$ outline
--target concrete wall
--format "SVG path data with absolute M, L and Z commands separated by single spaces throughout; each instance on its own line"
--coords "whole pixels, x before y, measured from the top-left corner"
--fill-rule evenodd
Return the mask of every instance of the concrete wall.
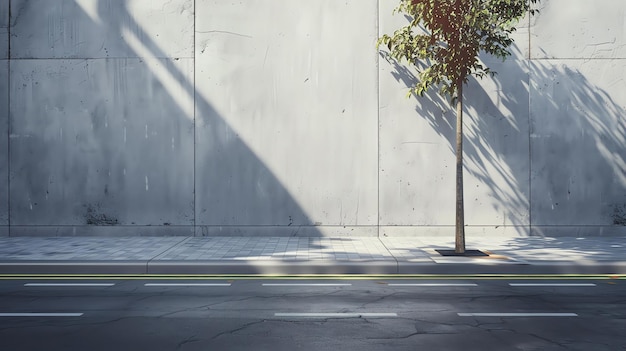
M 415 82 L 415 72 L 405 66 L 380 58 L 380 196 L 381 200 L 380 213 L 383 235 L 439 234 L 452 236 L 455 216 L 455 112 L 447 101 L 434 93 L 427 94 L 427 99 L 406 98 L 406 86 Z M 529 231 L 529 174 L 528 65 L 523 53 L 528 51 L 528 26 L 525 20 L 514 37 L 517 43 L 514 55 L 507 62 L 486 58 L 487 64 L 495 70 L 501 72 L 497 79 L 470 82 L 465 91 L 465 139 L 464 143 L 466 220 L 468 237 L 475 235 L 527 235 Z M 391 33 L 407 21 L 401 16 L 391 16 L 396 1 L 381 1 L 380 16 L 380 33 Z
M 377 36 L 377 0 L 319 1 L 264 0 L 235 3 L 224 1 L 196 1 L 196 223 L 203 233 L 220 233 L 219 227 L 232 231 L 316 235 L 327 231 L 362 235 L 376 234 L 377 214 L 377 51 L 372 49 Z
M 390 15 L 397 0 L 255 0 L 236 2 L 220 0 L 0 0 L 0 146 L 0 235 L 414 235 L 431 234 L 452 235 L 454 219 L 454 115 L 447 102 L 432 93 L 428 99 L 406 98 L 407 85 L 416 79 L 410 68 L 388 61 L 374 49 L 376 38 L 403 25 L 405 18 Z M 515 55 L 504 63 L 485 56 L 484 61 L 500 73 L 496 78 L 470 82 L 466 90 L 465 155 L 466 218 L 468 239 L 475 235 L 624 235 L 626 209 L 625 108 L 626 3 L 618 0 L 543 0 L 540 16 L 524 20 L 515 35 Z
M 9 63 L 8 59 L 9 55 L 9 0 L 0 0 L 0 236 L 5 236 L 9 234 L 9 199 L 8 195 L 9 191 L 8 172 L 9 167 L 8 152 L 9 143 L 8 140 L 9 131 L 8 127 L 9 113 Z
M 576 232 L 583 234 L 588 232 L 599 233 L 622 232 L 626 221 L 626 89 L 626 3 L 619 0 L 584 1 L 550 0 L 542 10 L 542 14 L 535 19 L 531 36 L 530 118 L 531 122 L 531 217 L 534 230 L 540 233 Z

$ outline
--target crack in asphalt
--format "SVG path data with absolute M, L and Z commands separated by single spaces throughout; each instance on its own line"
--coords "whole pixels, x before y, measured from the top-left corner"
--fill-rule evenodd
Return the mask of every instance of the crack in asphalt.
M 219 333 L 207 340 L 211 341 L 214 340 L 224 335 L 228 334 L 232 334 L 245 329 L 249 327 L 254 325 L 259 324 L 266 322 L 266 318 L 261 320 L 248 323 L 247 323 L 237 328 Z
M 377 303 L 386 299 L 393 296 L 397 295 L 396 291 L 379 297 L 372 301 L 362 303 L 358 308 L 364 308 L 369 305 Z
M 406 339 L 410 338 L 414 336 L 429 334 L 437 334 L 435 333 L 427 333 L 419 332 L 420 331 L 406 335 L 400 336 L 386 337 L 382 337 L 371 338 L 369 337 L 365 339 L 367 340 L 399 340 Z M 456 334 L 454 333 L 440 333 L 443 334 Z
M 564 344 L 563 343 L 552 340 L 546 337 L 541 336 L 534 333 L 528 333 L 525 335 L 528 335 L 544 341 L 562 348 L 566 350 L 570 349 Z M 517 332 L 517 334 L 522 334 L 518 332 Z
M 213 303 L 207 304 L 202 305 L 196 308 L 201 308 L 212 309 L 211 307 L 213 307 L 229 303 L 242 302 L 250 300 L 261 299 L 278 299 L 294 297 L 305 298 L 314 298 L 325 297 L 335 295 L 341 291 L 334 291 L 329 293 L 319 294 L 313 294 L 305 296 L 300 296 L 301 293 L 290 293 L 262 296 L 264 295 L 256 296 L 249 296 L 241 298 L 234 298 Z M 213 308 L 213 310 L 219 311 L 230 310 L 229 308 L 223 309 L 219 309 Z M 261 311 L 264 308 L 260 308 Z
M 197 334 L 194 334 L 183 340 L 177 344 L 176 350 L 180 350 L 184 345 L 195 342 L 200 341 L 199 339 L 195 339 L 196 335 Z
M 504 290 L 501 295 L 493 295 L 494 289 L 478 296 L 471 294 L 453 294 L 453 301 L 442 293 L 410 294 L 404 291 L 360 289 L 356 292 L 342 289 L 315 291 L 301 291 L 245 290 L 234 295 L 204 295 L 197 293 L 189 294 L 167 291 L 141 292 L 142 287 L 135 287 L 120 294 L 96 293 L 92 297 L 125 298 L 113 304 L 107 301 L 88 308 L 89 318 L 29 320 L 9 320 L 0 330 L 2 337 L 11 335 L 15 329 L 22 333 L 35 333 L 35 327 L 46 326 L 64 338 L 73 337 L 83 332 L 97 330 L 104 325 L 118 323 L 116 328 L 125 327 L 128 320 L 154 317 L 201 318 L 209 317 L 215 320 L 218 326 L 207 333 L 190 330 L 175 335 L 176 350 L 198 347 L 200 342 L 232 340 L 262 335 L 278 339 L 298 341 L 290 332 L 273 335 L 275 322 L 281 328 L 293 323 L 296 330 L 324 330 L 339 331 L 345 326 L 363 333 L 360 339 L 382 344 L 391 343 L 395 340 L 410 340 L 403 343 L 414 343 L 420 335 L 443 335 L 466 334 L 497 341 L 514 349 L 526 349 L 530 347 L 565 350 L 577 347 L 581 349 L 604 348 L 608 350 L 623 344 L 625 338 L 619 331 L 626 317 L 623 311 L 626 298 L 619 296 L 570 295 L 547 291 L 525 294 Z M 486 318 L 482 317 L 455 318 L 458 307 L 473 310 L 478 308 L 519 310 L 524 309 L 559 312 L 574 310 L 582 315 L 579 322 L 567 322 L 571 332 L 547 321 L 548 328 L 537 328 L 534 321 L 506 318 Z M 380 318 L 357 316 L 353 318 L 331 317 L 305 319 L 269 316 L 273 305 L 291 309 L 320 307 L 329 310 L 357 313 L 369 309 L 394 308 L 400 314 L 396 317 Z M 55 306 L 87 306 L 88 301 L 74 291 L 52 293 L 53 296 L 43 296 L 25 290 L 21 296 L 17 290 L 5 293 L 7 308 L 25 303 L 29 308 L 40 306 L 49 297 Z M 221 317 L 235 320 L 224 325 Z M 613 324 L 603 324 L 608 318 Z M 119 313 L 128 315 L 115 318 Z M 78 327 L 73 331 L 65 328 Z M 82 299 L 73 299 L 76 295 Z M 320 334 L 319 338 L 328 338 Z

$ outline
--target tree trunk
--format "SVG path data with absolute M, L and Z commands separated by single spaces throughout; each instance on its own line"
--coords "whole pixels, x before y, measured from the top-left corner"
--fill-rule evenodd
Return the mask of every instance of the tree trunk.
M 463 123 L 463 110 L 463 82 L 460 78 L 457 87 L 456 118 L 456 213 L 455 236 L 455 254 L 465 254 L 465 249 L 464 215 L 463 182 L 463 131 L 462 127 Z

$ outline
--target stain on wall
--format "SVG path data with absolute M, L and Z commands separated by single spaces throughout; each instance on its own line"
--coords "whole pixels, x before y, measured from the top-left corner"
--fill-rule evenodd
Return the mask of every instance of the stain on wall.
M 118 219 L 109 214 L 103 213 L 101 204 L 96 204 L 92 205 L 86 205 L 84 206 L 86 210 L 85 216 L 86 224 L 89 225 L 95 225 L 99 226 L 106 225 L 115 225 L 119 224 Z

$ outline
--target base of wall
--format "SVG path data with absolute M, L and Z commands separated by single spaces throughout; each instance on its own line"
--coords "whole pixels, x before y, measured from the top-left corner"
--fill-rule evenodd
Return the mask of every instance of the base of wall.
M 527 237 L 531 236 L 548 237 L 622 237 L 626 236 L 626 226 L 602 226 L 597 226 L 466 226 L 465 231 L 466 239 L 470 240 L 473 237 Z M 432 236 L 454 237 L 455 231 L 454 226 L 380 226 L 380 237 L 434 237 Z
M 101 236 L 106 237 L 147 236 L 245 236 L 302 237 L 378 237 L 378 228 L 374 226 L 87 226 L 83 225 L 75 226 L 21 226 L 0 227 L 0 236 L 36 236 L 41 237 L 64 236 Z M 7 229 L 2 231 L 2 227 Z
M 378 237 L 378 226 L 196 226 L 195 236 L 263 236 L 286 237 Z
M 42 237 L 65 236 L 98 236 L 107 237 L 148 236 L 194 236 L 194 226 L 10 226 L 10 236 L 33 236 Z
M 531 236 L 552 237 L 622 237 L 626 236 L 626 226 L 533 226 L 530 233 Z
M 282 237 L 428 237 L 438 236 L 454 238 L 454 226 L 302 226 L 88 226 L 80 225 L 78 226 L 0 226 L 0 237 L 13 236 L 35 236 L 39 237 L 72 236 L 128 237 L 137 236 L 227 236 L 261 237 L 265 236 Z M 626 237 L 626 226 L 471 226 L 465 226 L 466 240 L 482 237 L 527 237 L 531 236 L 548 237 Z
M 380 226 L 380 237 L 431 237 L 435 236 L 450 237 L 454 238 L 455 232 L 455 226 Z M 487 237 L 491 236 L 506 237 L 525 237 L 530 235 L 530 230 L 529 226 L 465 226 L 465 234 L 466 238 L 477 237 Z

